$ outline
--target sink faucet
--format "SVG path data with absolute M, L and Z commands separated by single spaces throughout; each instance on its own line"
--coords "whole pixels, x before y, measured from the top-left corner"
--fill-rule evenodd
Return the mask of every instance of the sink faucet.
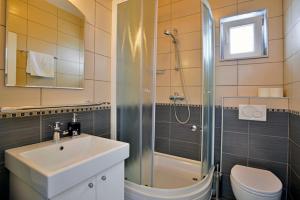
M 48 126 L 51 127 L 53 130 L 53 140 L 54 142 L 58 142 L 60 140 L 61 136 L 64 136 L 70 133 L 67 131 L 62 131 L 61 129 L 61 125 L 62 125 L 64 124 L 60 122 L 56 122 L 55 121 L 54 126 L 50 125 Z

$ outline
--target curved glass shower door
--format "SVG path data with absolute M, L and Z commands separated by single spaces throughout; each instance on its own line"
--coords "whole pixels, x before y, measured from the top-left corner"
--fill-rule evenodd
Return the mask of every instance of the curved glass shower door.
M 130 181 L 144 185 L 152 186 L 153 179 L 154 125 L 154 102 L 155 64 L 154 60 L 155 44 L 156 0 L 128 0 L 121 3 L 117 4 L 117 36 L 116 41 L 117 45 L 116 56 L 116 94 L 117 116 L 117 139 L 126 142 L 130 143 L 130 157 L 126 160 L 125 167 L 125 177 Z
M 212 167 L 214 163 L 213 153 L 214 145 L 214 141 L 215 119 L 215 84 L 214 49 L 214 20 L 210 9 L 207 4 L 203 3 L 202 8 L 202 25 L 203 57 L 203 75 L 202 79 L 203 83 L 202 88 L 203 86 L 202 93 L 203 97 L 202 102 L 202 154 L 201 158 L 202 164 L 202 176 L 206 175 Z

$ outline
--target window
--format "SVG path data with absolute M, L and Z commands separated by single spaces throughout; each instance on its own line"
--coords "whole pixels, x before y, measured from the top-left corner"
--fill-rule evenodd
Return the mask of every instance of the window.
M 220 36 L 221 60 L 246 59 L 252 58 L 267 57 L 268 55 L 268 42 L 267 19 L 267 13 L 266 9 L 261 11 L 258 11 L 239 15 L 228 17 L 221 19 L 220 24 Z

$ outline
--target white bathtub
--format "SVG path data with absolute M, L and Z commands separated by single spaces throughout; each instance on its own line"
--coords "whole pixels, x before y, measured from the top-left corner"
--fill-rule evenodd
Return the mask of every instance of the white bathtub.
M 201 163 L 197 161 L 182 158 L 159 153 L 155 153 L 154 158 L 154 187 L 148 187 L 141 185 L 136 184 L 132 182 L 128 181 L 125 182 L 125 200 L 209 200 L 211 197 L 211 191 L 213 174 L 213 170 L 202 180 L 200 179 L 201 173 L 200 169 L 201 169 L 200 165 Z

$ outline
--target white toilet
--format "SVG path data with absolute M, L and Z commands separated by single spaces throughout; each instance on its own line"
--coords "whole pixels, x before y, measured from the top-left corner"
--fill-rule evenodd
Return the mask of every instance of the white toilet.
M 239 200 L 280 200 L 282 192 L 282 184 L 280 180 L 270 171 L 247 167 L 239 165 L 235 165 L 231 170 L 231 174 L 230 177 L 232 189 L 236 199 Z

